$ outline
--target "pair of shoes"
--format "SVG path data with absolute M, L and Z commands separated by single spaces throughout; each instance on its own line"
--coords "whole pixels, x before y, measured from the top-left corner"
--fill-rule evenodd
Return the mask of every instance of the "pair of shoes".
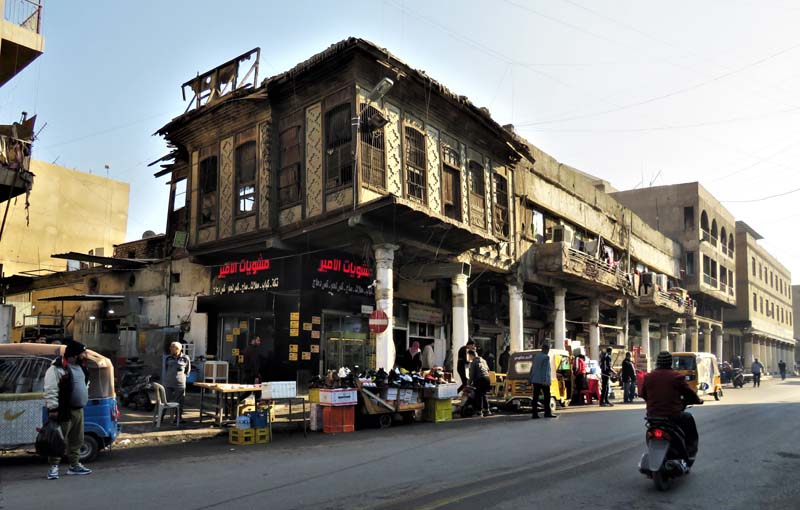
M 545 414 L 544 417 L 547 418 L 557 419 L 560 416 L 553 414 Z
M 47 478 L 49 480 L 59 479 L 59 465 L 55 464 L 57 465 L 51 465 L 48 471 Z
M 483 417 L 489 417 L 493 415 L 494 414 L 489 411 L 487 411 L 483 413 Z
M 615 404 L 613 404 L 609 402 L 608 402 L 604 405 L 611 407 L 615 406 L 613 405 Z
M 605 403 L 604 403 L 600 403 L 599 406 L 601 407 L 605 407 L 609 405 Z
M 93 471 L 85 467 L 79 463 L 75 464 L 71 465 L 67 471 L 67 475 L 89 475 Z
M 533 419 L 539 419 L 540 417 L 539 418 L 538 414 L 534 414 L 530 417 Z

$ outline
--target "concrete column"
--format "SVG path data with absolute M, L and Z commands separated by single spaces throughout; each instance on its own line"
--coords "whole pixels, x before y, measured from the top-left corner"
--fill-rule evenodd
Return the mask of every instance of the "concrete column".
M 508 284 L 509 298 L 510 339 L 510 352 L 512 353 L 523 350 L 523 287 L 513 284 Z
M 641 350 L 642 354 L 647 360 L 647 371 L 649 372 L 651 369 L 652 361 L 649 330 L 650 322 L 650 318 L 640 318 L 641 334 Z
M 554 300 L 555 309 L 554 328 L 554 348 L 562 348 L 564 339 L 566 338 L 566 319 L 565 306 L 566 288 L 554 288 L 555 299 Z
M 718 362 L 722 363 L 723 359 L 722 357 L 723 353 L 723 333 L 721 328 L 716 328 L 713 330 L 714 344 L 714 352 L 717 358 Z
M 662 322 L 660 326 L 661 339 L 660 344 L 660 351 L 670 351 L 669 330 L 669 322 Z
M 743 339 L 743 359 L 744 369 L 746 372 L 749 371 L 753 358 L 754 358 L 756 346 L 754 344 L 754 340 L 752 335 L 746 335 Z
M 600 342 L 599 311 L 599 307 L 600 303 L 598 298 L 594 298 L 590 299 L 589 326 L 590 359 L 599 359 L 600 355 Z
M 699 352 L 699 324 L 695 321 L 690 322 L 691 331 L 690 329 L 691 342 L 690 346 L 691 348 L 691 352 Z
M 451 282 L 452 296 L 452 319 L 453 323 L 452 328 L 452 354 L 453 366 L 456 382 L 460 385 L 466 383 L 460 379 L 455 369 L 457 364 L 458 356 L 458 351 L 461 347 L 465 346 L 468 339 L 468 303 L 467 298 L 468 290 L 467 283 L 468 277 L 462 273 L 453 277 Z
M 771 356 L 772 354 L 771 361 L 771 373 L 777 373 L 778 371 L 777 365 L 778 361 L 778 342 L 773 340 L 772 345 Z
M 376 310 L 382 310 L 388 318 L 388 324 L 385 331 L 376 336 L 376 369 L 383 368 L 387 371 L 394 367 L 396 353 L 393 338 L 393 268 L 394 252 L 400 247 L 389 244 L 383 244 L 374 247 L 377 270 L 375 295 L 376 299 Z
M 706 352 L 709 353 L 713 352 L 712 339 L 712 329 L 710 324 L 703 325 L 703 345 L 702 352 Z
M 630 347 L 627 342 L 625 336 L 625 332 L 624 328 L 625 322 L 625 308 L 617 308 L 616 313 L 616 325 L 622 329 L 617 330 L 616 337 L 616 345 L 620 345 L 625 346 L 626 350 Z
M 675 352 L 686 352 L 686 342 L 687 328 L 685 320 L 681 323 L 680 329 L 680 333 L 678 334 L 678 338 L 676 343 L 676 347 Z

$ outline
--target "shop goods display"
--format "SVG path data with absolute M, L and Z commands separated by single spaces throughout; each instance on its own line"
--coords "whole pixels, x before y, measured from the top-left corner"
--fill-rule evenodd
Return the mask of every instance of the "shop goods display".
M 357 390 L 353 389 L 340 389 L 319 389 L 319 404 L 325 406 L 351 406 L 357 404 Z

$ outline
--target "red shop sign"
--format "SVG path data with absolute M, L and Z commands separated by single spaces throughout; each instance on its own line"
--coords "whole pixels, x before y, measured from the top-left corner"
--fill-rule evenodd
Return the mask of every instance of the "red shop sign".
M 248 259 L 243 259 L 237 262 L 228 262 L 219 267 L 217 278 L 222 279 L 234 275 L 246 275 L 250 276 L 255 275 L 260 272 L 269 270 L 270 266 L 270 259 L 265 259 L 261 255 L 256 259 L 252 260 Z
M 353 278 L 359 279 L 364 278 L 371 278 L 373 274 L 372 269 L 365 265 L 361 265 L 346 259 L 338 258 L 325 258 L 320 260 L 320 264 L 316 271 L 319 273 L 333 272 L 345 274 Z

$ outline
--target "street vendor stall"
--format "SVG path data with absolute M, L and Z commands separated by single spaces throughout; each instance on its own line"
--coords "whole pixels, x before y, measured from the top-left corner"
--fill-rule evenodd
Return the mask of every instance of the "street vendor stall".
M 373 417 L 381 428 L 391 427 L 395 413 L 407 420 L 412 420 L 416 411 L 424 409 L 425 404 L 420 401 L 419 389 L 385 388 L 379 391 L 377 387 L 368 387 L 358 380 L 357 385 L 359 392 L 359 409 L 362 414 Z

